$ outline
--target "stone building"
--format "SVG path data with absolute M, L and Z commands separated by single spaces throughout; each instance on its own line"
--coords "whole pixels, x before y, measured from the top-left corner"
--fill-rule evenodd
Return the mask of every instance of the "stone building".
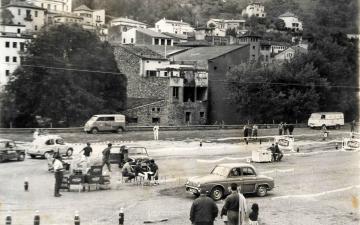
M 196 69 L 202 69 L 208 73 L 208 96 L 207 94 L 208 102 L 208 123 L 212 124 L 224 122 L 226 124 L 238 124 L 242 122 L 241 118 L 239 118 L 239 114 L 230 99 L 230 92 L 226 80 L 226 73 L 234 67 L 243 63 L 248 63 L 250 59 L 250 44 L 245 44 L 243 45 L 215 46 L 209 47 L 198 47 L 172 56 L 177 63 L 182 64 L 180 63 L 188 64 L 193 63 Z
M 127 89 L 128 105 L 127 109 L 124 113 L 129 124 L 144 125 L 152 125 L 156 123 L 163 125 L 207 124 L 207 71 L 195 68 L 194 65 L 178 64 L 171 63 L 170 60 L 144 46 L 122 45 L 113 45 L 114 53 L 118 67 L 127 77 Z

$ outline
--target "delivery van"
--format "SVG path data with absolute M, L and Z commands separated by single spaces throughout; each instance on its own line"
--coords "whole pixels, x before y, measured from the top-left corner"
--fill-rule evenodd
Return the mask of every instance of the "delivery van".
M 339 128 L 344 125 L 344 114 L 341 112 L 318 112 L 316 113 L 312 113 L 308 121 L 308 126 L 311 128 L 320 128 L 324 127 L 328 128 L 332 127 L 331 128 L 341 129 Z
M 86 123 L 84 127 L 84 131 L 88 133 L 92 133 L 95 134 L 99 132 L 106 131 L 113 131 L 120 132 L 125 131 L 125 116 L 120 114 L 103 114 L 99 115 L 95 115 L 90 118 Z

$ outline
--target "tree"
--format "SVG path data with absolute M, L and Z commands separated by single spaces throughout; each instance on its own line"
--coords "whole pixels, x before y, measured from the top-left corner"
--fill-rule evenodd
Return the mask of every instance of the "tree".
M 284 30 L 285 30 L 285 24 L 284 20 L 280 19 L 276 19 L 274 23 L 275 23 L 275 25 L 276 29 L 281 31 Z
M 237 107 L 240 116 L 246 120 L 263 123 L 270 123 L 274 120 L 279 122 L 282 121 L 292 122 L 299 121 L 305 121 L 310 113 L 318 110 L 319 106 L 320 92 L 318 86 L 327 85 L 326 80 L 320 77 L 317 71 L 312 64 L 305 61 L 300 56 L 296 56 L 291 62 L 287 62 L 280 66 L 273 65 L 264 67 L 258 64 L 244 64 L 231 70 L 227 75 L 229 89 L 231 90 L 230 98 Z
M 229 28 L 227 29 L 226 30 L 226 34 L 227 36 L 231 36 L 236 37 L 237 35 L 236 29 L 234 28 Z
M 1 19 L 3 24 L 11 24 L 9 25 L 13 24 L 13 19 L 14 17 L 10 10 L 6 9 L 1 9 L 3 10 L 0 10 Z
M 13 74 L 5 90 L 3 105 L 7 113 L 11 113 L 14 118 L 3 118 L 13 122 L 14 126 L 21 127 L 34 126 L 35 117 L 51 118 L 54 125 L 60 121 L 65 121 L 65 125 L 80 125 L 93 114 L 119 112 L 125 108 L 126 100 L 126 78 L 118 72 L 111 47 L 106 43 L 102 43 L 93 32 L 87 31 L 77 25 L 66 25 L 62 24 L 52 26 L 38 33 L 38 37 L 28 46 L 28 52 L 22 65 Z

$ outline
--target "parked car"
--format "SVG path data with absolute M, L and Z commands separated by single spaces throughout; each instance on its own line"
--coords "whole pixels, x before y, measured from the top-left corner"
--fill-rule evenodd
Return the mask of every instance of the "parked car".
M 195 177 L 188 179 L 185 185 L 186 191 L 191 193 L 195 195 L 200 195 L 200 190 L 204 189 L 210 193 L 210 197 L 214 199 L 215 201 L 220 200 L 230 193 L 230 187 L 231 183 L 236 183 L 241 186 L 241 193 L 255 193 L 259 196 L 265 196 L 267 192 L 274 188 L 274 179 L 270 177 L 263 175 L 259 175 L 256 170 L 252 165 L 244 163 L 228 163 L 226 164 L 219 164 L 213 169 L 209 175 Z
M 84 129 L 85 132 L 95 134 L 101 131 L 112 131 L 121 132 L 125 130 L 125 116 L 120 114 L 103 114 L 101 115 L 95 115 L 90 118 L 85 124 Z
M 124 165 L 127 159 L 131 159 L 132 161 L 136 161 L 140 160 L 145 162 L 146 161 L 150 159 L 150 158 L 145 147 L 139 146 L 138 146 L 137 146 L 115 145 L 117 146 L 112 146 L 110 153 L 110 163 L 117 164 L 121 167 Z
M 308 126 L 311 128 L 324 128 L 322 127 L 340 129 L 342 125 L 343 127 L 344 125 L 344 114 L 341 112 L 318 112 L 316 113 L 312 113 L 309 119 L 308 120 Z
M 22 148 L 16 145 L 16 143 L 12 140 L 4 139 L 0 139 L 0 162 L 12 160 L 23 161 L 25 160 L 25 149 Z
M 72 145 L 65 143 L 64 139 L 57 135 L 40 135 L 32 142 L 32 146 L 28 149 L 27 153 L 31 158 L 35 158 L 36 156 L 40 156 L 44 158 L 49 158 L 51 154 L 55 152 L 59 152 L 61 155 L 70 156 L 73 154 L 73 149 L 74 149 Z

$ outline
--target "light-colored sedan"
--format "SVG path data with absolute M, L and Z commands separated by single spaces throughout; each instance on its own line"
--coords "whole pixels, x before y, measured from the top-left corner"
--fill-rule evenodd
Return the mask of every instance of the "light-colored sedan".
M 69 144 L 64 142 L 63 138 L 57 135 L 41 135 L 34 139 L 31 146 L 28 150 L 27 153 L 31 158 L 35 158 L 36 156 L 40 156 L 46 158 L 48 158 L 51 154 L 55 152 L 59 152 L 62 155 L 71 156 L 73 152 L 73 146 Z
M 222 199 L 226 195 L 230 194 L 230 187 L 231 183 L 235 183 L 241 186 L 241 193 L 255 193 L 259 196 L 265 196 L 267 192 L 274 188 L 274 179 L 270 177 L 263 175 L 259 175 L 256 170 L 251 164 L 241 163 L 226 163 L 224 164 L 219 164 L 213 169 L 209 175 L 195 177 L 191 178 L 186 182 L 185 186 L 187 191 L 195 195 L 200 195 L 200 190 L 204 189 L 209 192 L 211 197 L 216 201 Z

